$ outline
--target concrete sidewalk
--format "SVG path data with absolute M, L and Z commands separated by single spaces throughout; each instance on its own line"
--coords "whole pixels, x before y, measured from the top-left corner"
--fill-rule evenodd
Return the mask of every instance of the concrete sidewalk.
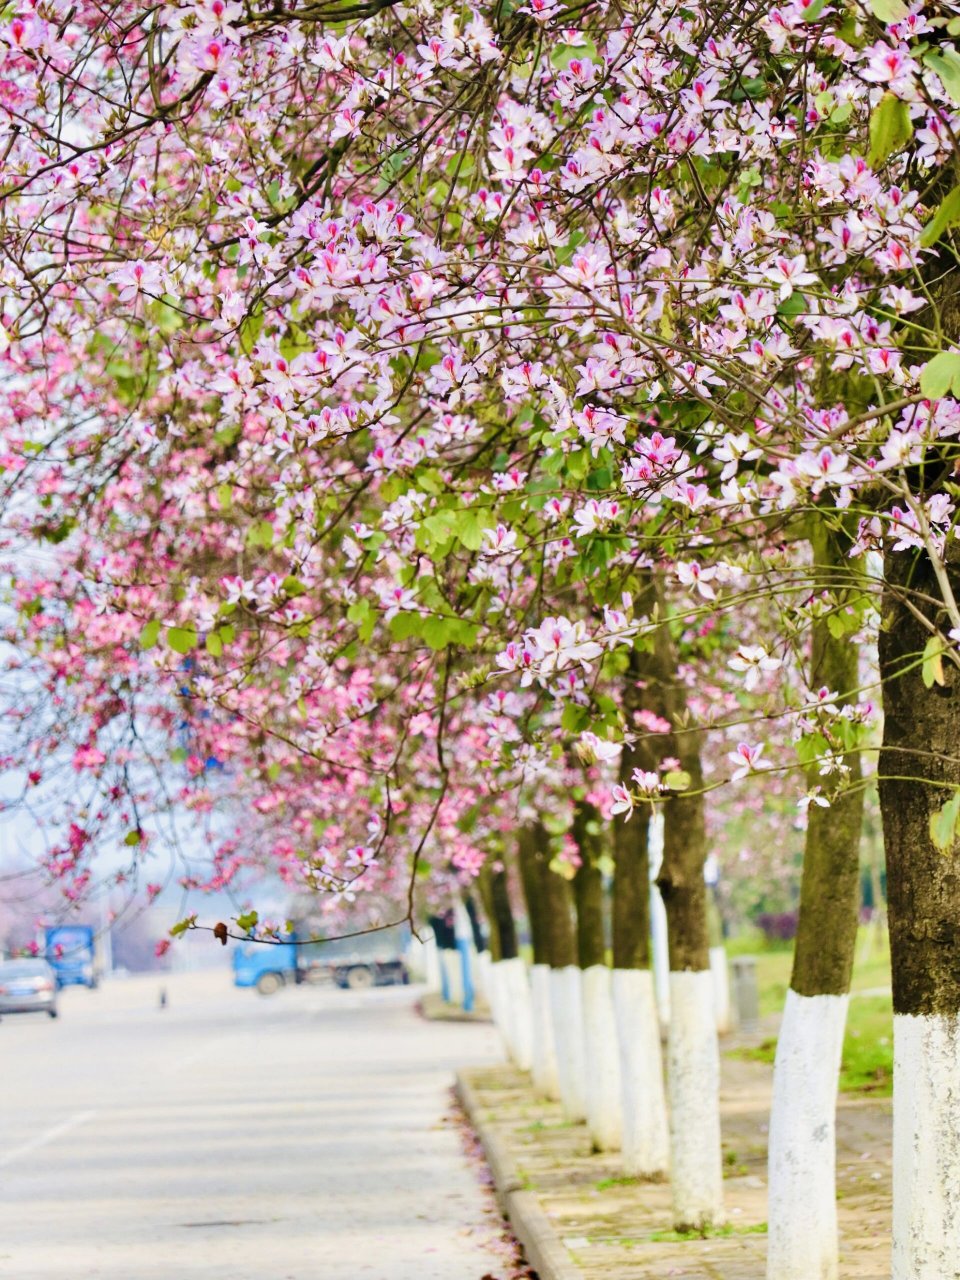
M 560 1261 L 540 1268 L 540 1280 L 662 1280 L 673 1276 L 689 1280 L 764 1280 L 766 1247 L 766 1141 L 772 1078 L 770 1066 L 723 1053 L 722 1106 L 727 1226 L 709 1237 L 679 1238 L 672 1229 L 669 1185 L 642 1183 L 621 1176 L 617 1154 L 592 1154 L 585 1125 L 565 1122 L 559 1105 L 536 1098 L 527 1075 L 503 1066 L 461 1072 L 470 1111 L 507 1192 L 508 1204 L 515 1188 L 522 1198 L 515 1201 L 521 1219 L 526 1205 L 535 1204 L 530 1223 L 515 1222 L 516 1233 L 526 1245 L 528 1229 Z M 891 1100 L 841 1096 L 838 1114 L 838 1185 L 842 1280 L 888 1280 L 891 1178 Z

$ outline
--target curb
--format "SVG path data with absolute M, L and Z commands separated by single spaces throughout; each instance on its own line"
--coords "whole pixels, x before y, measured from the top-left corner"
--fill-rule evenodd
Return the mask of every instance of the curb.
M 523 1248 L 527 1261 L 541 1280 L 585 1280 L 582 1271 L 575 1265 L 534 1192 L 526 1188 L 513 1157 L 496 1132 L 492 1123 L 481 1118 L 484 1109 L 464 1072 L 456 1072 L 455 1093 L 481 1143 L 493 1177 L 497 1201 Z

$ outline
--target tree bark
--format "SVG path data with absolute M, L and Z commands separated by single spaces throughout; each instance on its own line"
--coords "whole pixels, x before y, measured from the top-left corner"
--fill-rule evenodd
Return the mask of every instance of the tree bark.
M 676 757 L 689 777 L 687 789 L 670 796 L 664 803 L 664 854 L 657 882 L 666 909 L 669 937 L 671 1017 L 668 1050 L 668 1093 L 670 1104 L 671 1167 L 674 1223 L 678 1229 L 704 1229 L 723 1220 L 722 1160 L 719 1103 L 719 1055 L 713 975 L 710 970 L 707 892 L 703 872 L 707 848 L 700 747 L 702 732 L 691 721 L 669 626 L 662 580 L 654 584 L 661 625 L 657 628 L 652 665 L 657 696 L 673 732 L 662 754 Z
M 529 840 L 535 851 L 534 865 L 539 869 L 535 889 L 540 902 L 539 918 L 544 961 L 555 969 L 577 964 L 577 945 L 574 925 L 571 889 L 568 881 L 551 869 L 550 844 L 548 832 L 540 822 L 530 828 Z
M 943 597 L 931 564 L 923 552 L 887 552 L 879 649 L 884 711 L 884 732 L 879 771 L 879 788 L 887 862 L 888 913 L 891 943 L 894 1020 L 894 1280 L 931 1280 L 956 1275 L 960 1248 L 960 1090 L 956 1085 L 960 1052 L 960 845 L 954 838 L 945 852 L 936 846 L 931 827 L 960 785 L 960 669 L 946 656 L 930 688 L 924 685 L 922 655 L 930 633 L 912 609 L 946 632 L 951 624 L 933 602 Z M 948 571 L 954 593 L 960 589 L 960 576 L 955 558 Z M 950 555 L 957 557 L 957 541 L 950 537 Z
M 482 868 L 477 880 L 478 888 L 489 930 L 489 946 L 491 962 L 498 962 L 501 958 L 499 930 L 495 913 L 492 886 L 492 871 L 487 861 Z
M 543 942 L 546 960 L 550 967 L 548 986 L 550 1019 L 556 1067 L 556 1085 L 566 1118 L 575 1122 L 586 1118 L 586 1075 L 584 1050 L 582 993 L 570 883 L 550 868 L 549 836 L 541 823 L 532 829 L 540 856 Z
M 649 805 L 643 804 L 636 808 L 628 821 L 615 821 L 613 832 L 615 871 L 613 891 L 613 965 L 615 969 L 649 969 L 651 956 L 650 939 L 650 880 L 648 846 L 651 811 Z M 642 700 L 636 684 L 649 675 L 643 656 L 633 650 L 626 678 L 623 701 L 629 728 L 634 729 L 633 715 Z M 634 769 L 651 770 L 657 768 L 656 754 L 642 738 L 632 748 L 625 746 L 621 754 L 620 781 L 629 788 Z
M 546 928 L 544 918 L 544 875 L 549 874 L 549 868 L 544 865 L 544 856 L 541 850 L 536 829 L 528 827 L 521 829 L 518 838 L 518 861 L 532 943 L 534 964 L 547 964 Z
M 507 960 L 515 958 L 519 955 L 515 922 L 510 898 L 508 874 L 505 866 L 491 872 L 490 886 L 492 910 L 496 925 L 499 942 L 500 960 Z
M 605 963 L 605 947 L 602 874 L 599 865 L 600 842 L 599 837 L 600 817 L 595 807 L 584 802 L 578 802 L 575 811 L 573 833 L 580 852 L 581 862 L 576 871 L 573 882 L 577 917 L 577 942 L 579 963 L 582 970 Z
M 769 1145 L 769 1231 L 767 1273 L 769 1280 L 836 1280 L 839 1262 L 836 1206 L 835 1137 L 836 1102 L 850 982 L 855 954 L 860 898 L 859 858 L 863 810 L 862 770 L 858 750 L 841 752 L 848 773 L 842 790 L 832 798 L 829 809 L 810 804 L 806 831 L 798 928 L 791 983 L 777 1047 Z M 809 687 L 830 689 L 838 706 L 856 702 L 859 679 L 859 650 L 849 636 L 833 636 L 827 613 L 813 621 Z M 843 531 L 831 531 L 821 519 L 813 529 L 814 578 L 818 592 L 827 592 L 830 609 L 841 608 L 850 596 L 850 540 Z M 808 771 L 809 788 L 822 782 L 815 762 Z
M 791 987 L 802 996 L 845 995 L 850 987 L 859 917 L 860 889 L 859 855 L 863 815 L 862 773 L 859 750 L 843 752 L 842 760 L 848 771 L 845 788 L 833 798 L 829 808 L 809 805 L 801 887 L 800 908 Z M 838 696 L 833 700 L 840 706 L 856 702 L 859 683 L 859 652 L 848 636 L 835 637 L 830 630 L 827 616 L 816 619 L 813 626 L 810 688 L 826 687 Z M 821 520 L 815 530 L 813 541 L 817 589 L 828 591 L 839 606 L 850 594 L 843 587 L 850 580 L 849 539 L 843 534 L 828 530 Z M 813 764 L 808 772 L 808 786 L 813 787 L 820 783 L 819 765 Z
M 574 877 L 574 893 L 577 911 L 578 956 L 582 977 L 582 989 L 586 1082 L 586 1105 L 588 1129 L 595 1150 L 614 1150 L 620 1148 L 622 1129 L 620 1059 L 612 992 L 611 971 L 607 965 L 604 920 L 604 895 L 600 860 L 602 848 L 601 819 L 596 807 L 584 801 L 578 801 L 575 808 L 573 829 L 581 860 Z

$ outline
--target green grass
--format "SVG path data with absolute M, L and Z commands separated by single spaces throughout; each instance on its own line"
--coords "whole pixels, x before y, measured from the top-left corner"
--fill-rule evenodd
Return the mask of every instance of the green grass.
M 753 1225 L 738 1225 L 726 1224 L 722 1226 L 688 1231 L 665 1230 L 651 1233 L 647 1238 L 650 1242 L 661 1243 L 685 1242 L 691 1240 L 759 1234 L 766 1234 L 768 1228 L 766 1222 Z
M 893 1022 L 891 997 L 861 997 L 851 1001 L 844 1046 L 840 1082 L 840 1088 L 847 1092 L 867 1092 L 879 1096 L 889 1096 L 892 1091 L 893 1061 Z
M 637 1186 L 641 1185 L 641 1181 L 636 1176 L 626 1176 L 613 1177 L 600 1180 L 595 1185 L 595 1189 L 600 1192 L 614 1187 L 629 1186 Z
M 890 996 L 857 996 L 850 1002 L 839 1087 L 846 1092 L 866 1092 L 880 1096 L 890 1095 L 892 1087 L 892 1009 Z M 792 944 L 766 946 L 754 936 L 736 943 L 738 953 L 756 955 L 759 1003 L 761 1015 L 779 1012 L 783 1007 L 792 969 Z M 851 991 L 858 992 L 890 987 L 889 943 L 861 928 L 858 939 Z M 774 1060 L 776 1040 L 770 1037 L 754 1048 L 734 1051 L 734 1055 L 769 1064 Z

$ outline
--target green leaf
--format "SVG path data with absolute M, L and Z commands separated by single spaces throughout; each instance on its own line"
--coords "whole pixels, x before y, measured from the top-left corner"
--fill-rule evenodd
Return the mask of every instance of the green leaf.
M 578 230 L 574 230 L 571 234 L 567 244 L 556 250 L 556 260 L 561 265 L 566 265 L 571 261 L 576 251 L 586 238 L 586 234 L 582 231 Z
M 808 312 L 809 306 L 803 294 L 799 292 L 793 292 L 790 297 L 779 303 L 776 310 L 778 315 L 783 317 L 792 318 Z
M 236 923 L 239 929 L 244 932 L 248 932 L 256 926 L 259 920 L 259 916 L 256 909 L 236 916 Z
M 205 649 L 212 657 L 218 657 L 222 655 L 223 649 L 223 643 L 218 631 L 213 631 L 206 636 L 205 643 Z
M 692 780 L 691 776 L 688 772 L 681 770 L 670 770 L 664 775 L 662 780 L 665 786 L 671 790 L 676 791 L 684 791 L 690 788 Z
M 167 629 L 166 637 L 167 643 L 171 649 L 180 654 L 186 654 L 196 647 L 198 640 L 197 631 L 193 628 L 172 627 Z
M 258 547 L 269 548 L 273 545 L 274 535 L 273 525 L 267 520 L 258 520 L 251 525 L 246 534 L 246 546 L 251 547 Z
M 829 745 L 823 735 L 817 731 L 813 733 L 804 735 L 797 743 L 796 748 L 797 756 L 800 764 L 806 767 L 814 763 L 828 751 Z
M 142 832 L 138 829 L 133 829 L 126 834 L 123 842 L 125 846 L 134 847 L 140 844 L 142 839 Z
M 435 651 L 439 651 L 447 647 L 453 638 L 457 625 L 457 620 L 434 616 L 427 619 L 422 630 L 423 636 L 430 648 Z
M 178 937 L 184 934 L 195 925 L 197 914 L 193 913 L 176 923 L 170 928 L 169 932 L 172 937 Z
M 876 18 L 886 25 L 901 21 L 908 16 L 909 12 L 908 6 L 901 0 L 869 0 L 870 8 Z
M 934 71 L 940 78 L 947 92 L 954 102 L 960 105 L 960 55 L 955 48 L 947 46 L 940 46 L 937 50 L 928 52 L 923 58 L 924 64 Z
M 429 534 L 430 540 L 429 546 L 436 547 L 442 546 L 453 537 L 457 519 L 456 513 L 447 509 L 432 513 L 421 522 L 421 528 Z
M 589 715 L 586 709 L 574 703 L 568 703 L 563 710 L 561 718 L 561 726 L 565 732 L 578 733 L 584 730 L 589 722 Z
M 812 22 L 819 18 L 826 6 L 827 0 L 811 0 L 811 3 L 804 9 L 802 17 L 805 22 Z
M 943 643 L 939 636 L 930 636 L 924 648 L 921 672 L 923 682 L 926 688 L 931 689 L 935 683 L 942 687 L 945 683 L 945 679 L 943 667 Z
M 913 135 L 913 128 L 908 105 L 890 92 L 886 92 L 877 106 L 871 114 L 869 126 L 870 144 L 868 163 L 873 167 L 883 163 L 887 158 L 906 144 Z
M 246 316 L 239 327 L 238 334 L 241 347 L 245 354 L 249 355 L 260 336 L 264 323 L 264 316 L 261 308 L 251 314 Z
M 356 625 L 360 640 L 365 644 L 370 641 L 376 622 L 376 613 L 368 600 L 362 598 L 350 606 L 347 612 L 347 619 Z
M 152 619 L 145 624 L 140 634 L 139 641 L 140 647 L 144 650 L 148 650 L 156 645 L 159 635 L 161 626 L 160 621 L 156 619 Z
M 932 842 L 941 853 L 945 854 L 951 851 L 960 832 L 960 791 L 958 791 L 939 809 L 929 816 L 929 831 Z
M 291 575 L 284 578 L 282 584 L 282 588 L 288 597 L 295 598 L 306 594 L 307 589 L 303 582 L 296 576 Z
M 932 245 L 936 244 L 944 232 L 957 225 L 960 220 L 960 187 L 954 187 L 950 193 L 944 197 L 933 216 L 923 229 L 923 233 L 920 238 L 920 242 L 927 250 Z
M 457 522 L 456 534 L 461 544 L 468 550 L 474 552 L 478 551 L 483 543 L 483 529 L 493 526 L 493 519 L 489 512 L 471 508 L 461 513 Z
M 960 392 L 960 352 L 942 352 L 935 356 L 926 365 L 920 377 L 920 389 L 923 396 L 933 399 L 938 399 L 952 392 Z
M 424 617 L 418 613 L 412 612 L 400 612 L 389 622 L 389 629 L 392 636 L 399 640 L 422 635 L 424 626 Z
M 839 639 L 856 631 L 862 624 L 862 615 L 858 610 L 848 608 L 840 612 L 831 613 L 826 619 L 829 632 L 833 638 Z

